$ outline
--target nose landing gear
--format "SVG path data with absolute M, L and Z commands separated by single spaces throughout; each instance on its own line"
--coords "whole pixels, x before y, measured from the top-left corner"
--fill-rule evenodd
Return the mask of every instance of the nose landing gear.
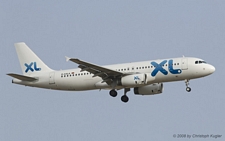
M 187 92 L 190 92 L 191 90 L 190 86 L 189 88 L 188 86 L 186 89 Z
M 186 89 L 187 92 L 190 92 L 191 90 L 191 88 L 189 86 L 189 80 L 187 79 L 185 79 Z

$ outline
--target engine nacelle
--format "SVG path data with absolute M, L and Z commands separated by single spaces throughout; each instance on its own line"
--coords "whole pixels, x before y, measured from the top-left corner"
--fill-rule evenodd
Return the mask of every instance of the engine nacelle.
M 134 75 L 129 75 L 122 77 L 118 83 L 119 85 L 126 86 L 135 86 L 147 84 L 149 82 L 154 80 L 156 78 L 146 74 L 132 74 Z
M 137 95 L 150 95 L 159 94 L 163 92 L 163 83 L 155 83 L 153 84 L 140 87 L 135 87 L 134 89 L 134 93 Z

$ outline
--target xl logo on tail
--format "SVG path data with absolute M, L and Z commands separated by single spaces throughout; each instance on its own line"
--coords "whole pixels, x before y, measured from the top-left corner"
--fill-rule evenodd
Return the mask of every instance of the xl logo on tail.
M 29 70 L 33 72 L 34 71 L 39 71 L 42 69 L 37 67 L 37 63 L 36 62 L 32 62 L 28 65 L 27 63 L 23 64 L 27 67 L 25 71 L 27 73 Z

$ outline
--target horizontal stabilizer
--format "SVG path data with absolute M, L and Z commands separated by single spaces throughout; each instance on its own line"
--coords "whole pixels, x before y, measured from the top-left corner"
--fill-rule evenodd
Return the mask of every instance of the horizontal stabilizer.
M 24 81 L 33 81 L 37 80 L 37 78 L 26 76 L 17 74 L 9 73 L 10 74 L 6 74 L 14 78 Z

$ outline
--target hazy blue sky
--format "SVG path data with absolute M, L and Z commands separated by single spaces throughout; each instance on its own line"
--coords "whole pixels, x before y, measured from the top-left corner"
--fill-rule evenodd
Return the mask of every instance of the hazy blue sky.
M 158 141 L 180 140 L 173 138 L 173 134 L 217 134 L 224 135 L 216 141 L 225 140 L 225 100 L 224 79 L 225 27 L 225 1 L 219 0 L 195 0 L 151 1 L 111 0 L 107 1 L 103 0 L 60 1 L 0 0 L 0 58 L 1 62 L 0 75 L 0 141 L 66 141 L 77 140 L 88 141 L 92 140 L 101 141 Z M 10 72 L 22 73 L 14 46 L 15 42 L 24 42 L 50 67 L 57 70 L 62 69 L 76 68 L 78 66 L 71 62 L 66 62 L 64 56 L 75 57 L 101 65 L 157 59 L 162 58 L 179 57 L 183 55 L 193 57 L 199 57 L 216 67 L 216 71 L 213 75 L 200 79 L 189 81 L 193 92 L 187 93 L 184 82 L 165 83 L 163 94 L 151 96 L 135 96 L 132 91 L 128 93 L 130 100 L 126 105 L 119 99 L 124 91 L 119 91 L 118 97 L 114 98 L 110 97 L 107 91 L 66 92 L 26 87 L 12 84 L 11 78 L 5 74 Z M 191 140 L 212 140 L 211 138 L 203 139 L 192 138 Z M 189 139 L 181 139 L 184 141 Z

